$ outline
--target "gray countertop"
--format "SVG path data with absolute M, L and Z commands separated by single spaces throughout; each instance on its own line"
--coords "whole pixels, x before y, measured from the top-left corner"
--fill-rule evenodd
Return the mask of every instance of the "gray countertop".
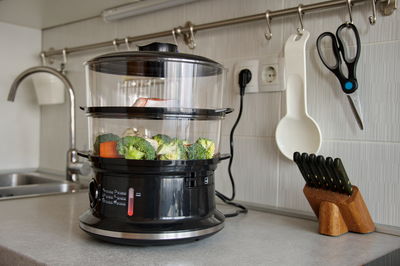
M 246 215 L 228 219 L 223 230 L 212 237 L 196 242 L 181 245 L 154 247 L 138 247 L 114 245 L 94 240 L 78 228 L 78 217 L 88 206 L 88 198 L 86 192 L 64 195 L 0 201 L 0 264 L 24 264 L 77 265 L 224 265 L 360 265 L 400 247 L 400 237 L 376 233 L 364 235 L 351 233 L 338 237 L 321 236 L 317 232 L 318 226 L 316 222 L 255 211 L 251 211 Z

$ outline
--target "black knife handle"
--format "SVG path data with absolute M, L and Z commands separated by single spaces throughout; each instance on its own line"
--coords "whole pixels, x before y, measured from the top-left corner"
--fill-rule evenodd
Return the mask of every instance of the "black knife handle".
M 333 163 L 334 167 L 334 169 L 339 176 L 341 178 L 344 190 L 348 195 L 352 195 L 353 192 L 352 185 L 349 179 L 344 167 L 340 158 L 336 158 Z
M 314 185 L 314 187 L 319 188 L 323 187 L 318 177 L 317 173 L 313 167 L 312 163 L 310 160 L 310 155 L 307 154 L 307 156 L 304 156 L 304 158 L 303 162 L 307 169 L 308 169 L 309 173 Z M 303 154 L 305 154 L 304 152 Z M 303 156 L 302 157 L 303 159 Z
M 327 186 L 324 175 L 321 173 L 317 165 L 317 161 L 316 160 L 317 156 L 314 154 L 310 154 L 308 158 L 309 165 L 315 177 L 318 181 L 319 186 L 322 188 L 327 189 Z
M 334 183 L 333 177 L 330 174 L 326 166 L 326 162 L 324 157 L 322 155 L 318 155 L 316 161 L 317 161 L 317 165 L 320 170 L 320 172 L 324 175 L 326 184 L 327 184 L 327 189 L 332 191 L 336 191 L 337 189 Z
M 293 156 L 293 159 L 294 161 L 297 165 L 303 177 L 306 182 L 306 185 L 310 186 L 310 182 L 308 178 L 307 174 L 304 169 L 301 163 L 301 154 L 299 152 L 295 152 Z
M 329 179 L 323 171 L 319 165 L 318 161 L 318 157 L 320 157 L 313 154 L 311 154 L 310 157 L 311 157 L 311 161 L 316 171 L 323 188 L 326 189 L 330 190 L 331 188 L 329 181 Z
M 333 163 L 334 162 L 333 158 L 329 157 L 327 157 L 326 160 L 326 165 L 329 172 L 333 178 L 333 179 L 337 192 L 342 193 L 346 193 L 344 189 L 344 187 L 340 178 L 337 174 L 334 168 Z
M 301 164 L 304 170 L 307 175 L 308 179 L 310 183 L 310 186 L 314 187 L 318 187 L 316 182 L 310 169 L 307 162 L 308 160 L 308 154 L 306 153 L 302 153 L 301 156 Z

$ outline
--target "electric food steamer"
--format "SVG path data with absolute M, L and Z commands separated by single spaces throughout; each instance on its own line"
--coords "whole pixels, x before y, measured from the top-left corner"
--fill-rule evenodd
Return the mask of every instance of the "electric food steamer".
M 223 90 L 226 72 L 222 65 L 209 59 L 195 55 L 178 53 L 176 45 L 161 43 L 154 43 L 139 47 L 139 51 L 120 52 L 103 55 L 86 62 L 87 98 L 87 106 L 86 110 L 89 122 L 89 146 L 92 150 L 86 155 L 91 163 L 94 174 L 89 186 L 90 208 L 80 216 L 80 228 L 95 238 L 117 243 L 139 245 L 167 244 L 192 241 L 207 237 L 222 230 L 225 216 L 217 210 L 215 204 L 215 183 L 214 172 L 219 162 L 230 156 L 223 156 L 219 152 L 221 121 L 232 109 L 222 108 Z

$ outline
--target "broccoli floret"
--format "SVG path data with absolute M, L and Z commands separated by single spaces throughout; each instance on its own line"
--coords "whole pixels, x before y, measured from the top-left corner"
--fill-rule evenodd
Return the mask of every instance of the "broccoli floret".
M 180 148 L 184 147 L 183 148 L 184 152 L 185 152 L 184 159 L 187 159 L 187 147 L 190 145 L 188 141 L 187 140 L 183 140 L 176 138 L 175 138 L 170 141 L 175 142 L 177 142 Z
M 158 158 L 161 160 L 185 160 L 187 159 L 187 155 L 186 150 L 181 140 L 175 139 L 168 143 L 161 144 L 158 149 L 157 152 Z
M 202 145 L 198 143 L 195 143 L 187 147 L 187 152 L 189 161 L 190 160 L 194 160 L 207 159 L 207 151 Z
M 158 146 L 158 142 L 156 140 L 148 138 L 145 138 L 145 140 L 149 142 L 155 150 L 157 150 L 159 145 Z
M 167 144 L 165 143 L 170 143 L 172 140 L 169 136 L 162 134 L 158 134 L 154 136 L 153 135 L 152 139 L 156 140 L 158 144 L 158 145 Z
M 143 138 L 134 136 L 127 136 L 122 138 L 118 141 L 117 146 L 118 153 L 126 159 L 143 160 L 155 160 L 156 156 L 155 150 L 151 144 Z
M 209 139 L 205 138 L 200 138 L 195 142 L 203 146 L 206 150 L 206 159 L 210 159 L 213 158 L 215 150 L 215 143 Z
M 107 133 L 107 134 L 98 135 L 94 144 L 94 150 L 95 154 L 99 154 L 100 150 L 100 143 L 112 141 L 119 141 L 120 137 L 116 135 L 111 133 Z

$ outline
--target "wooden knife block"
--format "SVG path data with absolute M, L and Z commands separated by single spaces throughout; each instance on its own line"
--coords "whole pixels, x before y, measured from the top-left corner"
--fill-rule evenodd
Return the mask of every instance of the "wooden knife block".
M 367 233 L 375 231 L 375 227 L 365 203 L 359 190 L 356 186 L 353 186 L 353 192 L 351 196 L 327 190 L 310 187 L 306 185 L 303 190 L 304 193 L 311 207 L 319 220 L 319 233 L 322 234 L 332 236 L 338 236 L 348 232 Z

